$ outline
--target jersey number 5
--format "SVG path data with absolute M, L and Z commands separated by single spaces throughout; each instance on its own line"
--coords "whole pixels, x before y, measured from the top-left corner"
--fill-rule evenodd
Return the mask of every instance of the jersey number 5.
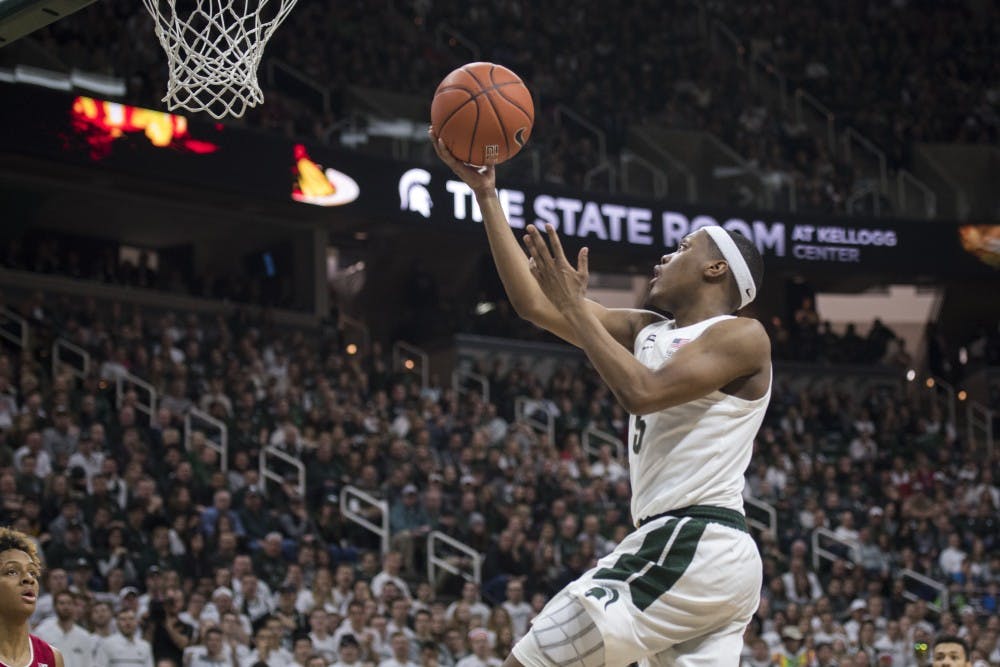
M 635 434 L 633 439 L 632 448 L 633 453 L 639 454 L 642 445 L 642 441 L 646 430 L 646 421 L 640 416 L 634 414 L 635 426 Z

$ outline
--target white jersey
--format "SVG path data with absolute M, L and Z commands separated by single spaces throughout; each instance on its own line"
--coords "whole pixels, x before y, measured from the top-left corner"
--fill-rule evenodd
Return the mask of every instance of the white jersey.
M 763 420 L 771 392 L 770 381 L 767 392 L 759 399 L 747 400 L 725 394 L 717 390 L 701 398 L 647 415 L 633 415 L 629 423 L 629 463 L 632 492 L 631 511 L 634 522 L 665 512 L 695 505 L 707 505 L 743 512 L 744 473 L 750 462 L 754 439 Z M 692 341 L 714 324 L 733 317 L 728 315 L 715 317 L 678 329 L 673 320 L 659 321 L 640 330 L 634 344 L 635 357 L 645 366 L 655 370 L 667 362 L 680 347 Z

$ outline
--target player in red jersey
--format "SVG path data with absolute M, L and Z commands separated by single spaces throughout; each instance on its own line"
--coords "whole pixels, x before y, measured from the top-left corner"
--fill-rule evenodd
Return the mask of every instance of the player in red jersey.
M 0 667 L 65 667 L 61 653 L 44 641 L 29 633 L 29 620 L 35 609 L 38 596 L 41 565 L 35 545 L 29 536 L 9 528 L 0 527 Z

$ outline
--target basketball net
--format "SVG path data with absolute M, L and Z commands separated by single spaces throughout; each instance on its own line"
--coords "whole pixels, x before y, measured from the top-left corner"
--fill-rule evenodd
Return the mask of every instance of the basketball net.
M 155 32 L 167 55 L 169 70 L 168 88 L 163 100 L 171 111 L 185 109 L 194 112 L 206 112 L 216 119 L 242 116 L 248 107 L 255 107 L 263 101 L 263 94 L 258 84 L 257 71 L 267 42 L 295 4 L 297 0 L 142 0 L 155 20 Z

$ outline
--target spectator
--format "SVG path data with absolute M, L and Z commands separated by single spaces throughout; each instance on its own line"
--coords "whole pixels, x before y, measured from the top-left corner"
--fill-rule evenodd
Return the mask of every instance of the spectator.
M 354 635 L 346 634 L 340 640 L 339 644 L 338 659 L 332 663 L 331 667 L 360 667 L 361 663 L 360 656 L 360 646 Z
M 232 659 L 226 657 L 225 650 L 224 637 L 222 631 L 216 626 L 210 626 L 204 631 L 202 643 L 193 646 L 185 651 L 183 663 L 184 667 L 231 667 Z
M 34 633 L 60 651 L 64 657 L 65 664 L 81 667 L 91 667 L 95 640 L 91 634 L 76 624 L 75 608 L 76 604 L 73 593 L 61 590 L 54 598 L 55 615 L 44 621 L 35 628 Z
M 472 649 L 472 653 L 463 658 L 456 663 L 456 667 L 500 667 L 502 663 L 501 660 L 491 653 L 489 637 L 488 633 L 482 628 L 476 628 L 469 631 L 468 636 L 469 642 Z
M 378 663 L 379 667 L 417 667 L 415 663 L 411 662 L 409 658 L 410 650 L 410 642 L 404 633 L 398 631 L 390 636 L 391 650 L 391 657 Z
M 150 645 L 146 640 L 137 636 L 138 622 L 134 611 L 130 609 L 122 609 L 116 614 L 117 633 L 101 641 L 97 648 L 94 659 L 97 665 L 131 664 L 148 667 L 153 667 L 153 657 Z

